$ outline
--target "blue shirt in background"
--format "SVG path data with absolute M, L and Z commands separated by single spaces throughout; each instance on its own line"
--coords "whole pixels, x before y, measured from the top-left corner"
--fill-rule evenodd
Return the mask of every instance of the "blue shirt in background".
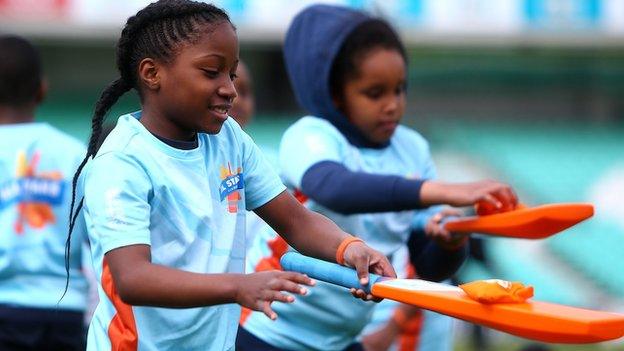
M 86 152 L 80 142 L 45 123 L 23 123 L 19 124 L 0 125 L 0 305 L 23 307 L 83 311 L 86 304 L 87 284 L 81 272 L 81 248 L 85 238 L 79 234 L 73 236 L 71 249 L 69 290 L 63 299 L 58 303 L 66 284 L 65 253 L 72 187 L 71 182 L 75 172 Z

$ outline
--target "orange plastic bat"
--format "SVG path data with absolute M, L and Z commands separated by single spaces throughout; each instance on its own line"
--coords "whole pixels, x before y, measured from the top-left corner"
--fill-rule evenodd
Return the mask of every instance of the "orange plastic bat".
M 283 269 L 304 273 L 312 278 L 349 288 L 364 289 L 376 297 L 385 298 L 409 304 L 522 337 L 545 342 L 558 343 L 592 343 L 616 339 L 624 336 L 624 315 L 578 308 L 550 303 L 529 300 L 521 303 L 483 304 L 468 297 L 464 291 L 455 286 L 416 279 L 392 279 L 370 274 L 370 283 L 366 286 L 361 286 L 355 271 L 350 268 L 304 256 L 295 252 L 288 252 L 282 256 L 281 262 Z
M 560 232 L 594 215 L 594 205 L 583 203 L 560 203 L 558 204 L 551 204 L 534 207 L 521 207 L 512 211 L 484 216 L 467 217 L 459 219 L 450 220 L 445 223 L 445 228 L 451 232 L 468 233 L 480 233 L 497 236 L 531 239 L 540 239 L 548 237 Z
M 459 288 L 454 286 L 417 280 L 398 279 L 383 281 L 373 284 L 371 292 L 374 296 L 386 298 L 416 306 L 522 337 L 544 342 L 557 343 L 595 343 L 619 338 L 624 336 L 624 315 L 600 311 L 591 310 L 550 303 L 529 300 L 523 303 L 483 304 L 471 299 Z

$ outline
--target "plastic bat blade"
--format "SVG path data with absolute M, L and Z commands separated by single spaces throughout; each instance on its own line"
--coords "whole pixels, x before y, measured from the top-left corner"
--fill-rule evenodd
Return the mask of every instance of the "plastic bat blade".
M 497 236 L 531 239 L 542 239 L 558 233 L 594 215 L 593 205 L 582 203 L 561 203 L 559 204 L 551 204 L 534 207 L 526 207 L 503 213 L 484 216 L 468 217 L 449 221 L 445 223 L 445 228 L 451 232 L 480 233 Z
M 624 315 L 578 308 L 557 304 L 535 301 L 530 301 L 523 303 L 483 304 L 471 299 L 459 287 L 419 280 L 403 279 L 393 279 L 375 283 L 372 287 L 372 294 L 377 297 L 382 297 L 409 304 L 495 329 L 529 339 L 553 343 L 594 343 L 618 338 L 624 335 Z

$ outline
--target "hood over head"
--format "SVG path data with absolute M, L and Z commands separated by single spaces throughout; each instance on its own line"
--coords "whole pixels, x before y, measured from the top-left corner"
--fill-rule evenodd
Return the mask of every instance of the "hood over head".
M 328 5 L 314 5 L 305 9 L 294 18 L 287 32 L 284 47 L 284 56 L 287 70 L 294 93 L 299 104 L 314 116 L 328 120 L 344 135 L 351 144 L 357 147 L 382 148 L 388 145 L 373 142 L 368 139 L 352 124 L 348 121 L 346 116 L 338 110 L 332 99 L 330 85 L 330 74 L 335 58 L 349 35 L 361 24 L 374 18 L 359 11 L 345 7 Z

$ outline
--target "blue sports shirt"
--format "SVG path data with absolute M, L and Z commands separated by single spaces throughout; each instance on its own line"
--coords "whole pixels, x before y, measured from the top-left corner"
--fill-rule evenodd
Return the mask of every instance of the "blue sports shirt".
M 233 119 L 227 119 L 218 135 L 198 134 L 198 147 L 190 150 L 176 149 L 161 141 L 144 128 L 138 113 L 121 117 L 94 159 L 85 170 L 83 215 L 91 244 L 100 300 L 89 328 L 88 350 L 116 349 L 133 350 L 228 350 L 233 348 L 241 306 L 232 303 L 199 308 L 175 309 L 125 305 L 119 297 L 106 262 L 106 253 L 113 249 L 136 244 L 150 245 L 152 262 L 181 270 L 199 273 L 243 273 L 245 257 L 245 228 L 246 212 L 263 205 L 285 190 L 277 175 L 265 161 L 257 147 Z

